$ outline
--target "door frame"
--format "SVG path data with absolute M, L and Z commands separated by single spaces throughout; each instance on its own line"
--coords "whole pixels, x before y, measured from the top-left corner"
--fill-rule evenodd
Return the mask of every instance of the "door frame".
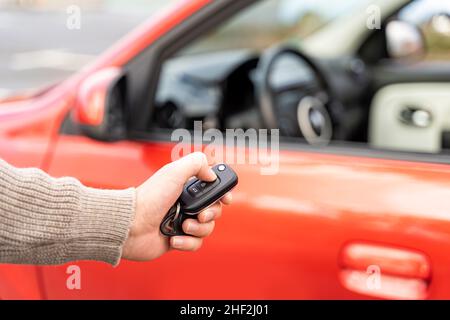
M 216 0 L 205 6 L 162 36 L 123 66 L 123 70 L 127 74 L 128 88 L 132 88 L 134 83 L 148 83 L 145 87 L 140 85 L 142 92 L 128 93 L 127 102 L 135 108 L 130 109 L 129 125 L 132 129 L 128 133 L 126 140 L 141 142 L 170 142 L 171 131 L 158 129 L 158 133 L 148 128 L 154 106 L 153 102 L 155 97 L 164 61 L 190 43 L 203 35 L 209 30 L 219 25 L 239 11 L 261 0 Z M 325 154 L 393 160 L 441 164 L 450 165 L 450 154 L 431 154 L 425 153 L 375 149 L 369 147 L 367 143 L 347 142 L 333 142 L 327 146 L 321 147 L 309 145 L 304 139 L 280 137 L 280 149 Z M 70 115 L 67 116 L 60 129 L 60 134 L 77 135 L 83 135 L 71 122 Z M 385 20 L 398 12 L 404 6 L 393 11 Z

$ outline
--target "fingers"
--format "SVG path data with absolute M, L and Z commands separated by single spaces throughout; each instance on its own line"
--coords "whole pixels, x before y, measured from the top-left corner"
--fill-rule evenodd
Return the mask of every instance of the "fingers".
M 202 238 L 198 238 L 189 236 L 173 236 L 175 237 L 171 237 L 170 242 L 172 248 L 183 251 L 194 251 L 199 250 L 201 246 L 203 241 Z
M 184 221 L 182 227 L 184 232 L 190 236 L 177 236 L 171 237 L 170 242 L 172 248 L 183 251 L 194 251 L 198 250 L 202 246 L 203 238 L 209 236 L 213 232 L 215 225 L 215 221 L 221 214 L 221 202 L 217 202 L 207 209 L 203 211 L 198 215 L 198 219 L 188 219 Z
M 183 226 L 182 227 L 184 232 L 189 235 L 202 238 L 202 237 L 206 237 L 210 235 L 214 229 L 215 223 L 216 222 L 212 221 L 205 223 L 201 223 L 196 219 L 188 219 L 183 222 Z
M 205 154 L 198 152 L 194 152 L 178 160 L 171 163 L 166 166 L 166 172 L 179 181 L 183 184 L 190 178 L 193 176 L 195 176 L 201 180 L 206 181 L 213 181 L 216 179 L 216 175 L 208 165 L 208 160 Z
M 201 247 L 204 237 L 208 236 L 213 232 L 215 225 L 215 219 L 218 219 L 222 213 L 222 204 L 230 204 L 232 201 L 232 196 L 230 192 L 223 196 L 220 200 L 205 210 L 199 213 L 197 219 L 188 219 L 183 222 L 183 231 L 188 235 L 182 236 L 175 236 L 170 238 L 170 244 L 172 248 L 184 251 L 193 251 L 197 250 Z M 178 181 L 182 185 L 189 179 L 194 176 L 203 181 L 212 181 L 216 179 L 216 175 L 209 166 L 208 159 L 204 153 L 196 152 L 189 155 L 167 165 L 165 171 L 174 181 Z
M 216 203 L 212 205 L 198 214 L 197 218 L 200 223 L 206 223 L 214 220 L 219 218 L 221 216 L 222 212 L 222 206 L 220 202 L 216 202 Z
M 220 201 L 224 204 L 226 205 L 230 205 L 232 202 L 232 194 L 233 193 L 229 192 L 227 193 L 222 197 Z
M 221 217 L 222 215 L 222 203 L 227 205 L 231 204 L 232 200 L 232 196 L 231 192 L 228 192 L 222 199 L 214 204 L 203 211 L 199 213 L 197 218 L 199 222 L 204 223 L 206 223 L 217 219 Z
M 203 242 L 203 238 L 209 236 L 212 232 L 214 230 L 215 222 L 213 221 L 206 223 L 201 223 L 194 219 L 186 219 L 183 224 L 183 231 L 193 236 L 177 236 L 171 237 L 170 242 L 172 248 L 183 251 L 194 251 L 198 250 L 201 246 Z

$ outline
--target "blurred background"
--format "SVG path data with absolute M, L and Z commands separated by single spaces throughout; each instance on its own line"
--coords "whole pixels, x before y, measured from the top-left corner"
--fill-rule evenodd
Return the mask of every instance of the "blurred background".
M 164 6 L 177 0 L 83 0 L 0 0 L 0 98 L 13 94 L 36 89 L 58 82 L 79 69 L 140 23 Z M 75 5 L 81 9 L 81 29 L 67 29 L 67 20 L 73 12 L 67 12 L 68 8 Z

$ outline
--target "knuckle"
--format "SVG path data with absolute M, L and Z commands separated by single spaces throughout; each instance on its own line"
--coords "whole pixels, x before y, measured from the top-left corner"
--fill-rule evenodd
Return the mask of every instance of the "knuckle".
M 195 161 L 195 163 L 198 169 L 199 169 L 205 164 L 207 164 L 207 159 L 205 154 L 201 152 L 194 152 L 193 154 Z
M 214 222 L 212 221 L 213 222 L 204 223 L 200 225 L 200 227 L 199 231 L 197 235 L 198 237 L 202 238 L 206 237 L 210 235 L 214 229 Z

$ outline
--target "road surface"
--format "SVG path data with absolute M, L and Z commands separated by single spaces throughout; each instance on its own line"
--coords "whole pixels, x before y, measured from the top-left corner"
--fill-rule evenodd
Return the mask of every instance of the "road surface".
M 0 97 L 38 88 L 63 80 L 89 62 L 157 10 L 161 3 L 156 6 L 154 1 L 151 6 L 146 7 L 141 10 L 122 10 L 118 9 L 106 11 L 81 10 L 80 29 L 68 29 L 67 24 L 68 15 L 66 8 L 47 10 L 1 9 L 0 14 Z

